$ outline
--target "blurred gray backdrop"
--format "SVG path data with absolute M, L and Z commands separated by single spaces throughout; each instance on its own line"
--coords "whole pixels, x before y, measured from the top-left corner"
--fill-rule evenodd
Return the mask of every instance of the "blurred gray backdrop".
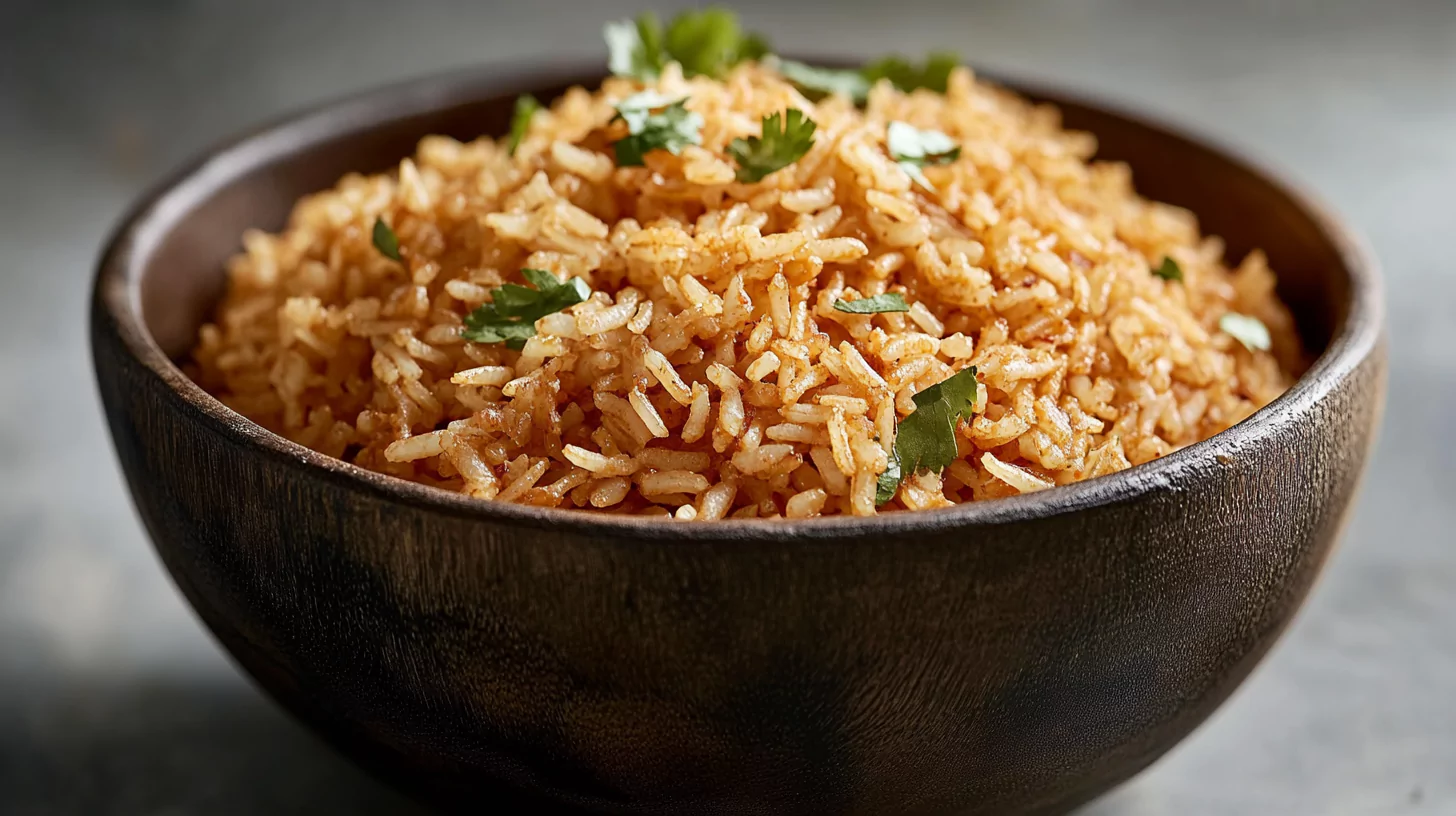
M 601 53 L 599 23 L 640 10 L 638 2 L 442 0 L 433 1 L 163 0 L 64 2 L 0 2 L 0 580 L 0 814 L 93 815 L 415 813 L 411 807 L 341 761 L 258 695 L 203 633 L 155 561 L 121 485 L 93 391 L 83 325 L 90 268 L 106 230 L 141 188 L 211 141 L 283 112 L 375 84 L 464 65 L 527 55 Z M 1094 816 L 1456 814 L 1456 471 L 1450 451 L 1456 431 L 1456 265 L 1449 247 L 1456 230 L 1456 3 L 1445 0 L 1186 0 L 1000 0 L 993 2 L 743 0 L 736 4 L 751 27 L 768 32 L 782 48 L 857 53 L 951 48 L 984 67 L 1065 85 L 1179 122 L 1281 167 L 1329 199 L 1368 235 L 1387 269 L 1393 363 L 1383 440 L 1342 548 L 1295 627 L 1244 688 L 1207 725 L 1151 771 L 1088 810 Z

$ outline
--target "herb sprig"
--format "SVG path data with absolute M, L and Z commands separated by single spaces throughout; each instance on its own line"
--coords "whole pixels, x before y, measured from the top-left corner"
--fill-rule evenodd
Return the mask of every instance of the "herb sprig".
M 838 299 L 834 302 L 833 307 L 836 311 L 853 314 L 867 314 L 905 312 L 909 311 L 909 307 L 902 294 L 892 292 L 850 301 Z
M 635 21 L 627 20 L 607 23 L 602 30 L 608 48 L 609 56 L 608 66 L 612 74 L 646 81 L 657 78 L 665 62 L 662 25 L 656 15 L 649 11 L 638 16 Z
M 817 124 L 798 109 L 790 108 L 783 115 L 777 112 L 761 119 L 761 136 L 736 139 L 726 149 L 739 165 L 736 176 L 739 181 L 753 183 L 799 160 L 811 149 Z
M 700 75 L 719 78 L 740 61 L 761 59 L 769 53 L 769 44 L 762 36 L 742 31 L 735 13 L 720 7 L 709 7 L 704 9 L 686 11 L 674 17 L 665 29 L 657 16 L 650 12 L 639 15 L 636 19 L 609 23 L 603 29 L 609 52 L 609 68 L 613 74 L 645 81 L 657 79 L 666 63 L 677 62 L 682 66 L 684 74 L 690 77 Z
M 521 350 L 529 338 L 535 335 L 534 321 L 586 300 L 590 295 L 589 286 L 579 277 L 563 282 L 550 272 L 533 269 L 522 269 L 521 273 L 535 288 L 506 283 L 492 291 L 492 301 L 482 305 L 466 316 L 461 335 L 466 340 L 482 343 L 504 343 L 509 349 Z
M 736 14 L 722 7 L 712 6 L 703 9 L 683 11 L 665 26 L 655 13 L 646 12 L 631 20 L 607 23 L 602 30 L 609 51 L 609 70 L 615 75 L 649 82 L 659 77 L 667 63 L 678 62 L 686 76 L 723 77 L 734 65 L 747 60 L 773 59 L 778 70 L 813 100 L 835 93 L 847 96 L 857 104 L 864 104 L 872 86 L 883 78 L 905 93 L 924 88 L 940 94 L 947 92 L 950 73 L 962 62 L 957 54 L 946 52 L 932 52 L 919 64 L 897 55 L 887 56 L 871 62 L 858 69 L 831 69 L 772 57 L 769 42 L 759 34 L 743 31 Z
M 616 118 L 626 122 L 630 134 L 613 145 L 618 166 L 645 166 L 644 156 L 654 150 L 661 149 L 679 155 L 685 146 L 701 144 L 702 116 L 685 108 L 687 97 L 672 101 L 650 90 L 632 96 L 618 104 Z
M 915 410 L 898 424 L 894 446 L 887 469 L 878 479 L 876 501 L 882 505 L 893 498 L 904 478 L 921 470 L 941 471 L 957 458 L 956 428 L 961 420 L 970 418 L 977 398 L 976 368 L 972 366 L 958 372 L 949 378 L 914 395 Z
M 665 38 L 665 48 L 669 57 L 682 65 L 685 76 L 701 75 L 720 79 L 729 68 L 745 60 L 762 58 L 770 51 L 767 41 L 760 35 L 743 32 L 735 13 L 720 7 L 710 7 L 697 11 L 686 11 L 675 17 L 668 27 Z

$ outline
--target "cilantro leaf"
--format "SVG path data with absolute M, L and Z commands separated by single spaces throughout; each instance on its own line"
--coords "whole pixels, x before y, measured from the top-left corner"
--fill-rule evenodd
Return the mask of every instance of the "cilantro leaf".
M 739 61 L 760 61 L 768 57 L 772 51 L 771 45 L 767 38 L 755 32 L 749 32 L 740 39 L 737 56 Z
M 686 101 L 686 97 L 675 99 L 651 90 L 646 90 L 625 98 L 614 106 L 617 112 L 612 121 L 620 120 L 627 123 L 631 133 L 640 132 L 645 126 L 649 117 L 655 112 L 663 110 L 676 103 Z
M 840 299 L 836 300 L 832 307 L 837 311 L 854 314 L 870 314 L 909 311 L 909 307 L 901 293 L 885 293 L 883 294 L 851 301 L 847 301 Z
M 962 149 L 946 134 L 933 130 L 920 130 L 902 121 L 892 121 L 887 128 L 887 145 L 892 158 L 898 162 L 913 164 L 920 167 L 950 163 L 958 159 Z
M 533 115 L 542 107 L 533 95 L 523 94 L 517 98 L 512 119 L 508 143 L 508 155 L 514 155 L 531 122 Z
M 946 93 L 950 73 L 960 64 L 960 58 L 952 53 L 931 53 L 923 66 L 918 67 L 898 56 L 886 57 L 868 64 L 858 70 L 823 68 L 789 60 L 775 60 L 775 68 L 814 102 L 830 94 L 843 94 L 859 105 L 864 104 L 873 85 L 881 79 L 888 80 L 903 93 L 923 88 L 940 93 Z
M 550 272 L 532 269 L 521 269 L 523 277 L 536 288 L 507 283 L 492 291 L 492 301 L 482 305 L 466 316 L 461 335 L 466 340 L 482 343 L 505 343 L 509 349 L 521 350 L 527 339 L 535 335 L 534 322 L 540 318 L 584 301 L 590 296 L 590 289 L 582 279 L 576 278 L 563 282 Z
M 645 154 L 658 148 L 678 155 L 685 146 L 701 144 L 702 116 L 685 108 L 686 98 L 670 101 L 655 92 L 647 91 L 630 97 L 617 105 L 617 117 L 627 123 L 630 135 L 614 144 L 618 166 L 643 166 Z
M 771 49 L 763 36 L 742 31 L 736 14 L 721 7 L 709 7 L 704 9 L 684 11 L 672 19 L 665 30 L 656 15 L 649 12 L 638 16 L 635 21 L 627 20 L 607 24 L 603 30 L 609 53 L 609 68 L 614 75 L 646 81 L 656 78 L 668 62 L 678 62 L 688 77 L 702 75 L 720 79 L 728 69 L 742 61 L 762 59 Z
M 958 372 L 942 382 L 929 387 L 914 395 L 915 410 L 898 424 L 891 465 L 881 475 L 877 488 L 877 502 L 881 504 L 893 497 L 904 476 L 913 474 L 921 470 L 940 471 L 957 458 L 956 427 L 962 419 L 969 419 L 975 403 L 977 391 L 976 368 L 972 366 Z
M 945 381 L 929 387 L 914 395 L 915 410 L 900 423 L 895 446 L 904 471 L 912 474 L 922 469 L 940 471 L 956 458 L 957 452 L 954 434 L 955 428 L 961 419 L 969 417 L 976 399 L 977 384 L 975 367 L 969 367 L 953 375 Z
M 946 164 L 957 160 L 961 154 L 961 147 L 945 134 L 934 130 L 920 130 L 902 121 L 892 121 L 887 128 L 887 147 L 891 156 L 910 177 L 930 191 L 934 189 L 922 172 L 922 167 Z
M 882 505 L 890 501 L 894 498 L 903 479 L 901 465 L 897 451 L 892 449 L 888 457 L 887 469 L 878 477 L 875 497 L 876 506 Z
M 1220 330 L 1236 339 L 1250 351 L 1269 351 L 1272 345 L 1272 339 L 1268 329 L 1258 318 L 1234 312 L 1228 312 L 1219 319 Z
M 776 60 L 777 70 L 813 102 L 833 94 L 843 94 L 857 104 L 863 104 L 867 97 L 871 84 L 861 71 L 822 68 L 790 60 Z
M 1173 281 L 1184 282 L 1184 276 L 1180 266 L 1175 259 L 1170 256 L 1165 256 L 1161 264 L 1158 268 L 1152 270 L 1152 274 L 1157 277 L 1166 281 Z
M 397 235 L 389 225 L 381 217 L 377 217 L 372 230 L 372 242 L 374 246 L 382 255 L 397 262 L 401 260 Z
M 956 54 L 945 52 L 935 52 L 928 55 L 923 66 L 918 67 L 899 56 L 886 57 L 871 63 L 861 71 L 870 86 L 881 79 L 887 79 L 904 93 L 923 88 L 939 93 L 947 92 L 949 75 L 962 62 Z
M 608 47 L 609 55 L 608 65 L 612 74 L 644 81 L 654 79 L 660 74 L 665 61 L 662 25 L 654 13 L 647 12 L 638 16 L 636 21 L 626 20 L 606 24 L 603 29 L 603 35 Z
M 669 57 L 681 65 L 686 76 L 700 75 L 717 78 L 722 77 L 730 67 L 746 59 L 758 59 L 769 51 L 767 42 L 759 35 L 745 35 L 741 29 L 736 14 L 721 7 L 714 6 L 695 11 L 691 10 L 682 12 L 669 23 L 665 38 L 665 48 Z
M 775 113 L 762 118 L 761 136 L 734 140 L 728 147 L 728 153 L 738 162 L 737 180 L 744 182 L 758 182 L 768 175 L 789 165 L 803 157 L 812 147 L 817 124 L 799 109 L 789 108 L 785 114 Z

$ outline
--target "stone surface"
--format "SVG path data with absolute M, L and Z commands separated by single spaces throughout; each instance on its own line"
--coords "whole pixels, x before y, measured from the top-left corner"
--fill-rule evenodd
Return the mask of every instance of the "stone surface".
M 121 486 L 94 395 L 83 327 L 90 264 L 107 229 L 137 192 L 190 154 L 239 128 L 339 93 L 451 67 L 542 52 L 594 53 L 601 20 L 635 11 L 639 3 L 548 0 L 511 5 L 465 0 L 426 3 L 157 0 L 128 3 L 6 3 L 8 23 L 0 32 L 0 260 L 0 691 L 0 813 L 91 815 L 417 812 L 333 755 L 251 689 L 199 627 L 157 564 Z M 1445 450 L 1456 426 L 1456 277 L 1446 248 L 1456 221 L 1449 191 L 1456 175 L 1456 9 L 1446 0 L 1233 0 L 1219 3 L 1101 0 L 791 3 L 746 0 L 735 5 L 786 49 L 870 52 L 950 47 L 991 68 L 1059 83 L 1179 122 L 1280 167 L 1324 195 L 1368 235 L 1387 270 L 1392 344 L 1391 394 L 1381 443 L 1343 547 L 1287 638 L 1221 712 L 1152 770 L 1087 810 L 1093 816 L 1456 813 L 1456 627 L 1456 549 L 1451 548 L 1456 463 Z

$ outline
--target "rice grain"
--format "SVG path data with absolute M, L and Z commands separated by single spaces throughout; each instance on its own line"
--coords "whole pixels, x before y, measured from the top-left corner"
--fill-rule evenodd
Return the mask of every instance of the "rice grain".
M 486 499 L 676 519 L 793 518 L 920 509 L 1029 492 L 1118 472 L 1219 433 L 1278 396 L 1300 370 L 1302 355 L 1289 312 L 1274 296 L 1274 274 L 1257 251 L 1231 270 L 1188 212 L 1137 197 L 1125 167 L 1090 161 L 1096 140 L 1061 128 L 1057 115 L 957 69 L 945 94 L 901 92 L 882 82 L 862 110 L 832 97 L 813 104 L 768 67 L 745 62 L 720 81 L 670 69 L 650 85 L 612 77 L 595 93 L 575 88 L 534 121 L 514 156 L 489 136 L 466 142 L 432 135 L 388 175 L 352 175 L 298 202 L 283 233 L 247 232 L 228 267 L 229 289 L 213 320 L 200 330 L 188 372 L 230 407 L 286 438 L 368 468 Z M 876 488 L 916 394 L 973 364 L 979 381 L 973 413 L 956 431 L 957 457 L 943 472 L 906 473 L 895 499 L 876 507 Z M 593 293 L 587 300 L 541 317 L 518 350 L 461 336 L 467 317 L 507 283 L 523 285 L 522 267 L 583 280 Z M 702 142 L 676 155 L 654 150 L 643 167 L 617 167 L 611 145 L 615 102 L 643 89 L 683 98 L 703 117 Z M 736 182 L 727 141 L 755 133 L 761 116 L 797 106 L 816 122 L 818 138 L 807 156 L 756 184 Z M 928 170 L 934 190 L 917 185 L 886 152 L 885 130 L 892 120 L 940 130 L 962 145 L 960 159 Z M 1220 319 L 1233 311 L 1267 326 L 1273 351 L 1249 350 L 1220 329 Z M 838 312 L 833 304 L 887 293 L 902 295 L 909 311 L 861 315 Z M 386 259 L 370 243 L 376 217 L 393 226 L 403 261 Z M 1167 256 L 1179 261 L 1184 281 L 1163 281 L 1150 272 Z

